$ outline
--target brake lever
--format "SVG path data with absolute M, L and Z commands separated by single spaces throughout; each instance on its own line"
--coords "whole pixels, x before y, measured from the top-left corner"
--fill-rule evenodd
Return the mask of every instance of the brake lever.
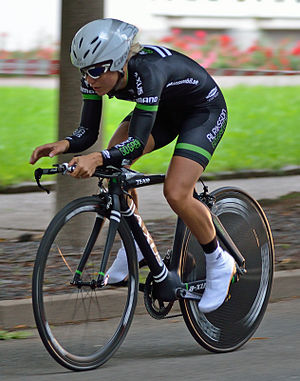
M 43 169 L 41 168 L 37 168 L 39 169 L 36 169 L 34 173 L 36 182 L 38 186 L 38 187 L 47 192 L 47 194 L 50 194 L 50 191 L 42 185 L 41 186 L 40 180 L 43 174 Z
M 47 169 L 37 168 L 34 173 L 36 182 L 38 186 L 38 187 L 47 192 L 47 194 L 50 194 L 50 191 L 41 184 L 40 181 L 42 175 L 47 174 L 47 175 L 61 173 L 64 175 L 70 172 L 73 172 L 76 166 L 77 165 L 69 166 L 67 162 L 62 164 L 54 164 L 53 166 L 54 168 Z

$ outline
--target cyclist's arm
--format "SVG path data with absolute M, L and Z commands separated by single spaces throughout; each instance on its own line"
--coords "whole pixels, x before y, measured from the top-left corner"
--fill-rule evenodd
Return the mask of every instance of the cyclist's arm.
M 109 149 L 102 151 L 103 160 L 104 166 L 109 164 L 119 166 L 127 160 L 131 161 L 141 156 L 145 147 L 154 124 L 158 107 L 160 95 L 165 81 L 156 73 L 143 71 L 143 76 L 136 72 L 135 74 L 140 75 L 139 82 L 140 87 L 142 83 L 143 92 L 137 100 L 136 106 L 133 112 L 130 123 L 129 132 L 129 136 L 127 140 Z M 143 81 L 143 77 L 147 79 Z
M 93 145 L 96 141 L 98 136 L 101 117 L 102 107 L 102 98 L 95 93 L 92 88 L 88 86 L 86 82 L 82 78 L 81 93 L 82 91 L 83 101 L 80 125 L 71 135 L 64 138 L 69 141 L 70 146 L 67 153 L 75 153 L 80 152 L 88 148 Z
M 145 147 L 152 129 L 155 120 L 157 108 L 150 111 L 144 110 L 140 110 L 138 103 L 134 110 L 130 124 L 129 131 L 129 135 L 127 140 L 120 143 L 109 149 L 102 151 L 103 161 L 104 165 L 114 165 L 118 166 L 124 164 L 123 160 L 127 160 L 132 161 L 137 158 L 141 156 Z

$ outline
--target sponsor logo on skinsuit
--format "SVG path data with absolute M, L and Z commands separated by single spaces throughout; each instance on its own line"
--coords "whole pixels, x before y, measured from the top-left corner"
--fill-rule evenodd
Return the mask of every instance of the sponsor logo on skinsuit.
M 213 148 L 215 148 L 217 145 L 223 134 L 225 130 L 227 119 L 227 111 L 224 109 L 223 108 L 217 120 L 216 125 L 212 128 L 211 132 L 206 135 L 207 139 L 212 143 Z
M 123 156 L 127 156 L 128 155 L 135 150 L 140 148 L 141 147 L 141 143 L 138 140 L 131 137 L 128 140 L 115 146 L 121 153 Z
M 143 90 L 142 81 L 138 73 L 136 72 L 135 71 L 134 75 L 136 79 L 136 84 L 137 94 L 139 97 L 142 93 L 143 95 Z
M 136 99 L 136 102 L 139 103 L 145 103 L 149 104 L 153 103 L 157 103 L 158 99 L 158 96 L 151 96 L 149 97 L 141 97 Z
M 219 92 L 217 86 L 215 86 L 209 93 L 205 98 L 206 98 L 208 102 L 210 102 L 216 98 L 219 94 Z
M 74 136 L 78 138 L 81 138 L 88 130 L 88 128 L 81 126 L 77 128 L 72 134 L 72 136 Z
M 192 78 L 188 78 L 174 82 L 171 82 L 166 85 L 166 89 L 167 88 L 171 86 L 184 85 L 184 84 L 193 85 L 197 85 L 199 82 L 200 81 Z

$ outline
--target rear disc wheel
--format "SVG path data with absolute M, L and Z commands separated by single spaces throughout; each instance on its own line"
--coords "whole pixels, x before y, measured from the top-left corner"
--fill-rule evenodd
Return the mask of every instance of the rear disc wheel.
M 273 242 L 271 232 L 266 216 L 258 203 L 243 191 L 233 188 L 221 188 L 211 194 L 217 199 L 211 211 L 217 215 L 245 259 L 247 274 L 240 277 L 238 282 L 232 284 L 229 291 L 231 297 L 220 307 L 215 311 L 205 314 L 199 311 L 197 302 L 185 299 L 180 301 L 182 312 L 188 328 L 196 341 L 209 350 L 215 352 L 226 352 L 235 350 L 248 341 L 254 333 L 262 319 L 267 306 L 271 291 L 273 275 L 274 257 Z M 186 283 L 198 280 L 205 279 L 205 259 L 203 251 L 195 237 L 186 229 L 182 248 L 183 256 L 181 266 L 182 281 Z M 192 257 L 194 266 L 189 269 Z

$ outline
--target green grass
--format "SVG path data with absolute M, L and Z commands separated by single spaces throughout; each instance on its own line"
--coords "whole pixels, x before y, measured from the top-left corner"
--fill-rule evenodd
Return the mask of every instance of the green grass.
M 254 87 L 239 86 L 229 89 L 224 89 L 224 94 L 227 101 L 229 112 L 229 121 L 227 129 L 207 169 L 210 173 L 226 170 L 257 169 L 265 168 L 275 170 L 287 165 L 300 165 L 300 155 L 299 144 L 300 136 L 299 119 L 300 87 L 266 87 L 260 86 Z M 1 173 L 0 186 L 16 183 L 27 180 L 32 180 L 33 168 L 28 163 L 32 150 L 36 146 L 56 139 L 57 109 L 58 94 L 56 90 L 46 89 L 18 88 L 0 88 L 0 167 Z M 106 144 L 119 122 L 134 108 L 134 103 L 114 100 L 106 100 L 105 106 L 104 127 L 105 125 L 104 138 Z M 147 172 L 166 172 L 174 147 L 174 142 L 166 147 L 142 158 L 136 163 L 135 168 Z M 54 160 L 44 159 L 35 166 L 50 165 Z
M 0 122 L 0 186 L 34 179 L 33 178 L 33 167 L 28 164 L 33 149 L 37 146 L 44 143 L 56 140 L 57 100 L 57 92 L 53 90 L 26 88 L 0 87 L 0 113 L 1 117 Z M 49 159 L 43 159 L 39 164 L 51 165 L 52 161 Z
M 20 339 L 26 339 L 33 336 L 32 332 L 28 331 L 20 331 L 22 330 L 16 331 L 12 331 L 0 330 L 0 340 Z

